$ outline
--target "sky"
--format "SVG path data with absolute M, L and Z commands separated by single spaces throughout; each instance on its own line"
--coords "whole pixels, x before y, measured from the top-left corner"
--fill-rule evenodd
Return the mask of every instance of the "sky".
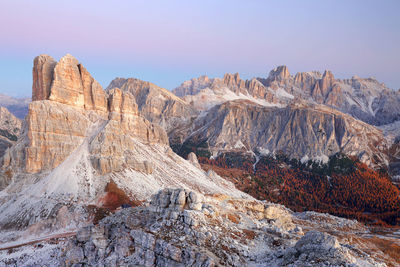
M 373 1 L 369 0 L 279 0 L 274 1 L 258 0 L 224 0 L 180 1 L 154 0 L 150 1 L 122 0 L 71 0 L 67 1 L 41 0 L 0 0 L 0 93 L 19 97 L 30 96 L 32 85 L 32 66 L 34 57 L 41 54 L 49 54 L 57 60 L 68 52 L 76 57 L 105 88 L 114 77 L 133 77 L 149 81 L 171 90 L 186 80 L 203 75 L 211 77 L 222 77 L 224 73 L 238 72 L 242 78 L 266 77 L 271 69 L 280 65 L 287 65 L 291 74 L 305 71 L 330 69 L 337 78 L 349 78 L 355 75 L 363 77 L 374 77 L 393 89 L 400 89 L 400 0 Z

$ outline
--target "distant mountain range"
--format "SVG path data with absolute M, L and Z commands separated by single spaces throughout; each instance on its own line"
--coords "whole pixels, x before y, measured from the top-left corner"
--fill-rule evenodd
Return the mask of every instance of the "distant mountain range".
M 132 78 L 115 78 L 105 90 L 76 58 L 68 54 L 57 61 L 45 54 L 34 59 L 32 101 L 27 109 L 30 99 L 16 99 L 0 95 L 0 103 L 25 120 L 21 122 L 4 108 L 0 109 L 0 129 L 8 143 L 0 150 L 0 265 L 60 265 L 199 266 L 226 264 L 233 266 L 294 266 L 343 265 L 374 266 L 399 260 L 382 247 L 395 241 L 395 233 L 382 237 L 359 222 L 304 210 L 329 211 L 341 208 L 339 215 L 373 218 L 376 224 L 399 223 L 400 205 L 399 191 L 389 178 L 395 178 L 399 169 L 400 95 L 372 78 L 335 79 L 331 71 L 298 73 L 293 77 L 284 65 L 271 71 L 268 77 L 243 80 L 236 74 L 225 74 L 223 78 L 198 77 L 186 82 L 171 92 L 152 83 Z M 296 202 L 297 213 L 258 196 L 278 195 L 288 203 Z M 347 213 L 347 207 L 352 207 L 352 213 Z
M 28 106 L 31 101 L 31 98 L 16 98 L 8 96 L 4 94 L 0 94 L 0 106 L 7 108 L 10 112 L 20 119 L 24 119 L 25 117 L 28 113 Z

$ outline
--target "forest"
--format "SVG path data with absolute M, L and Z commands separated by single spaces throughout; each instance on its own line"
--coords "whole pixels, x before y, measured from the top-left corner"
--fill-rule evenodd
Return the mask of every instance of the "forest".
M 309 210 L 327 213 L 338 216 L 355 219 L 371 224 L 384 226 L 393 225 L 400 225 L 400 203 L 399 190 L 391 181 L 389 176 L 383 171 L 377 171 L 370 168 L 356 159 L 339 153 L 330 157 L 327 163 L 309 161 L 305 162 L 290 158 L 281 153 L 267 156 L 260 156 L 258 162 L 254 163 L 254 158 L 238 153 L 225 153 L 214 159 L 199 156 L 199 161 L 205 170 L 212 169 L 220 175 L 233 182 L 237 188 L 249 194 L 258 199 L 282 204 L 296 211 L 302 211 Z

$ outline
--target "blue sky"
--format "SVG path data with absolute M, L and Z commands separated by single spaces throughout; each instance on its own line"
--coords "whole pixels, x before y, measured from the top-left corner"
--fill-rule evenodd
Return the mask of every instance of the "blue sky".
M 0 92 L 15 96 L 31 96 L 32 64 L 34 56 L 45 53 L 57 59 L 67 53 L 74 55 L 102 85 L 106 86 L 114 77 L 134 77 L 153 82 L 170 90 L 185 80 L 205 74 L 211 77 L 220 76 L 227 72 L 239 72 L 242 77 L 266 76 L 271 69 L 279 65 L 287 65 L 292 74 L 303 71 L 331 69 L 336 77 L 345 78 L 357 75 L 364 77 L 373 76 L 393 89 L 400 89 L 400 15 L 400 1 L 360 1 L 329 0 L 281 1 L 227 1 L 144 1 L 124 0 L 108 1 L 104 0 L 66 1 L 8 1 L 0 0 Z

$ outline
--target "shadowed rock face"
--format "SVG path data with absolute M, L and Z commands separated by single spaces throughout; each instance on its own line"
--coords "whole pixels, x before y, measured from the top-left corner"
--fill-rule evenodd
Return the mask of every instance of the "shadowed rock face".
M 206 140 L 210 151 L 214 155 L 220 152 L 229 151 L 247 151 L 266 150 L 272 153 L 281 151 L 294 158 L 300 159 L 306 155 L 310 158 L 328 157 L 338 152 L 342 152 L 351 155 L 357 156 L 364 162 L 373 166 L 379 164 L 384 165 L 387 160 L 387 153 L 388 145 L 381 131 L 346 114 L 321 106 L 305 106 L 295 105 L 282 108 L 268 108 L 246 101 L 237 100 L 219 105 L 210 110 L 205 116 L 196 120 L 192 133 L 185 140 L 186 144 Z
M 45 55 L 40 55 L 34 59 L 34 64 L 32 74 L 33 74 L 32 97 L 32 101 L 38 100 L 42 100 L 47 99 L 50 95 L 50 89 L 54 74 L 54 68 L 57 63 L 51 56 Z
M 22 125 L 22 122 L 8 111 L 5 107 L 0 107 L 0 157 L 4 155 L 5 151 L 15 143 L 19 137 Z

